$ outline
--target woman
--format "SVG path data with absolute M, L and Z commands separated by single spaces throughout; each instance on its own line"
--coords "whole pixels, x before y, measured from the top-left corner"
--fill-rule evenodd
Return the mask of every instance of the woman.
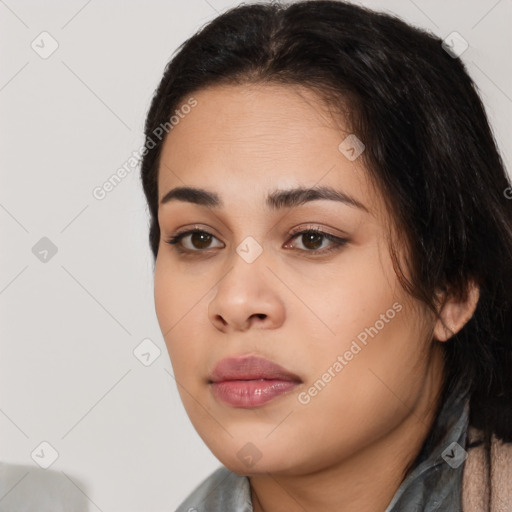
M 155 306 L 184 406 L 196 430 L 222 465 L 188 496 L 178 511 L 247 511 L 352 510 L 363 511 L 512 511 L 512 216 L 511 187 L 480 100 L 462 62 L 443 48 L 442 41 L 393 17 L 342 2 L 318 1 L 289 4 L 246 4 L 222 14 L 183 44 L 166 68 L 145 122 L 146 146 L 141 177 L 151 216 L 150 242 L 155 261 Z

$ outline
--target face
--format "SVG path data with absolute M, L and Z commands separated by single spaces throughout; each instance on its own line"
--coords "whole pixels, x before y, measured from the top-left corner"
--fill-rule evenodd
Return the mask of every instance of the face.
M 404 423 L 425 392 L 425 385 L 440 360 L 431 341 L 433 320 L 424 307 L 406 294 L 395 275 L 388 248 L 388 226 L 391 221 L 382 198 L 371 184 L 353 139 L 349 135 L 313 92 L 298 87 L 265 84 L 212 87 L 193 94 L 198 104 L 172 128 L 163 145 L 158 177 L 160 241 L 155 270 L 155 302 L 157 316 L 170 356 L 180 395 L 193 426 L 217 458 L 235 473 L 253 475 L 266 473 L 299 474 L 314 471 L 344 460 Z M 250 356 L 258 356 L 278 365 L 281 371 L 258 360 L 251 365 Z

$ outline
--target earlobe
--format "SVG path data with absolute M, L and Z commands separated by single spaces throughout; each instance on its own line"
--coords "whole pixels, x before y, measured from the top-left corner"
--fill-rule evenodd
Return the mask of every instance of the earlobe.
M 453 296 L 448 296 L 445 291 L 440 298 L 440 313 L 435 325 L 433 334 L 436 341 L 445 342 L 462 329 L 467 322 L 471 319 L 476 309 L 479 297 L 479 286 L 471 280 L 468 285 L 468 291 L 465 300 L 457 298 Z

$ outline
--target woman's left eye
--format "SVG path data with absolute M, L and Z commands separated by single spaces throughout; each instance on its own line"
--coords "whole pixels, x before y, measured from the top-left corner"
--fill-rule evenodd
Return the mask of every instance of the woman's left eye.
M 292 240 L 299 239 L 302 245 L 306 249 L 299 249 L 299 250 L 308 252 L 319 253 L 325 253 L 339 248 L 347 243 L 347 239 L 340 238 L 317 229 L 308 229 L 296 233 L 292 236 Z M 290 247 L 291 243 L 284 246 L 286 247 Z

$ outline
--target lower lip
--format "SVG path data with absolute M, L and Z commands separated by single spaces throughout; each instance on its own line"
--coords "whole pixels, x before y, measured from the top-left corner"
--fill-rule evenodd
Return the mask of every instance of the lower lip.
M 230 381 L 223 381 L 211 383 L 212 391 L 215 396 L 224 402 L 234 407 L 249 408 L 260 406 L 283 394 L 296 387 L 299 383 L 290 381 L 276 380 L 234 380 Z

